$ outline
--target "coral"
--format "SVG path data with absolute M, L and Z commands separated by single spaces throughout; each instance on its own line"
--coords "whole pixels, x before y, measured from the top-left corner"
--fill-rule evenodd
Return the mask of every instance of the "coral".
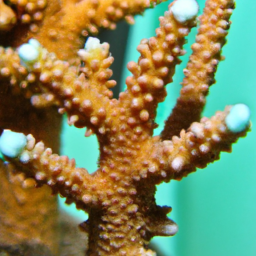
M 76 53 L 83 45 L 88 32 L 95 33 L 102 27 L 114 28 L 117 21 L 124 18 L 131 24 L 133 20 L 132 15 L 143 12 L 145 8 L 155 5 L 154 1 L 92 1 L 88 0 L 80 1 L 53 1 L 37 0 L 1 1 L 0 6 L 0 99 L 1 104 L 0 119 L 0 126 L 17 132 L 21 132 L 26 134 L 31 133 L 35 136 L 37 140 L 42 140 L 57 153 L 59 152 L 59 138 L 61 123 L 61 118 L 54 106 L 37 109 L 32 106 L 29 99 L 31 94 L 22 89 L 29 84 L 34 86 L 34 92 L 38 92 L 38 85 L 33 83 L 34 75 L 27 77 L 27 70 L 19 63 L 19 59 L 12 58 L 13 50 L 31 38 L 36 38 L 45 47 L 70 63 L 76 63 L 79 59 Z M 25 180 L 24 175 L 13 175 L 8 166 L 1 163 L 0 173 L 0 193 L 3 195 L 0 200 L 0 228 L 1 232 L 0 241 L 0 246 L 4 248 L 10 248 L 10 252 L 20 247 L 20 251 L 24 250 L 24 245 L 32 255 L 41 254 L 41 248 L 45 247 L 55 255 L 59 253 L 60 235 L 58 225 L 58 213 L 56 197 L 51 196 L 47 187 L 39 189 L 34 188 L 34 183 L 30 180 Z M 19 83 L 25 76 L 28 82 Z M 23 90 L 25 98 L 20 95 Z M 34 253 L 36 247 L 38 252 Z
M 100 28 L 104 28 L 115 29 L 117 21 L 124 19 L 131 24 L 134 22 L 133 15 L 141 13 L 147 8 L 156 4 L 154 0 L 123 1 L 119 0 L 85 0 L 55 1 L 37 0 L 39 1 L 27 0 L 21 1 L 11 0 L 8 6 L 1 0 L 0 4 L 3 11 L 0 14 L 1 25 L 0 30 L 10 30 L 16 22 L 18 25 L 6 35 L 10 39 L 12 45 L 20 45 L 20 41 L 26 41 L 32 37 L 40 41 L 40 43 L 50 51 L 55 53 L 59 58 L 67 60 L 70 62 L 75 61 L 77 54 L 77 49 L 81 48 L 88 33 L 97 34 Z M 17 10 L 19 19 L 17 19 L 12 8 Z
M 62 27 L 56 27 L 60 32 L 57 36 L 67 49 L 65 53 L 59 50 L 56 42 L 47 43 L 52 34 L 42 28 L 42 32 L 35 36 L 17 49 L 1 49 L 0 70 L 3 77 L 11 82 L 13 92 L 23 92 L 35 107 L 57 106 L 60 114 L 67 113 L 69 124 L 80 128 L 87 127 L 86 137 L 93 133 L 97 136 L 100 149 L 99 168 L 91 175 L 83 168 L 76 167 L 75 160 L 55 153 L 41 141 L 37 142 L 32 135 L 4 130 L 0 138 L 0 147 L 7 160 L 27 177 L 35 179 L 38 187 L 46 184 L 52 188 L 53 193 L 58 193 L 67 198 L 68 203 L 74 202 L 78 208 L 88 212 L 90 218 L 80 225 L 82 230 L 89 234 L 88 255 L 156 255 L 153 251 L 147 249 L 148 241 L 155 236 L 171 236 L 177 232 L 178 226 L 166 215 L 171 211 L 171 207 L 159 207 L 155 201 L 156 185 L 174 179 L 178 180 L 218 159 L 221 151 L 231 151 L 231 146 L 239 137 L 244 136 L 250 127 L 248 107 L 242 104 L 227 107 L 223 112 L 218 112 L 212 118 L 200 117 L 209 88 L 214 82 L 214 75 L 221 57 L 221 50 L 230 25 L 229 19 L 234 8 L 234 0 L 207 0 L 203 14 L 199 18 L 200 24 L 196 42 L 192 46 L 193 52 L 185 70 L 180 97 L 160 136 L 153 136 L 153 131 L 157 126 L 155 122 L 157 103 L 164 101 L 166 94 L 165 86 L 172 81 L 176 65 L 180 63 L 179 57 L 185 53 L 182 47 L 191 28 L 196 25 L 198 6 L 195 0 L 175 0 L 169 7 L 164 16 L 160 18 L 160 26 L 156 31 L 156 36 L 149 39 L 143 39 L 137 49 L 141 54 L 137 63 L 133 62 L 128 63 L 128 68 L 133 74 L 126 79 L 127 90 L 120 93 L 119 99 L 113 99 L 110 89 L 117 83 L 110 79 L 112 72 L 109 68 L 114 59 L 109 53 L 109 46 L 106 42 L 102 44 L 95 38 L 89 38 L 84 48 L 76 52 L 80 42 L 73 42 L 74 48 L 70 50 L 70 40 L 82 33 L 86 35 L 85 29 L 94 32 L 89 24 L 106 27 L 112 26 L 112 20 L 116 21 L 119 11 L 126 16 L 128 8 L 123 8 L 114 0 L 117 10 L 106 8 L 86 23 L 72 27 L 71 38 Z M 71 15 L 72 6 L 65 2 L 67 6 L 67 12 L 60 12 L 56 17 L 62 17 L 64 23 L 66 15 Z M 131 9 L 140 12 L 142 7 L 148 6 L 144 2 L 138 4 L 138 10 L 133 5 Z M 93 0 L 90 5 L 97 6 Z M 82 7 L 83 2 L 76 2 Z M 98 21 L 95 17 L 102 17 Z

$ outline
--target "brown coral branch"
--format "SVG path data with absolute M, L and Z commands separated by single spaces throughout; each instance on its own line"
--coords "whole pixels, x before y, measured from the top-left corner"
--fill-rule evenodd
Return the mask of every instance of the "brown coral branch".
M 200 23 L 199 29 L 196 38 L 196 42 L 190 47 L 194 50 L 184 71 L 185 77 L 182 83 L 182 88 L 175 107 L 166 122 L 164 129 L 161 134 L 163 140 L 171 139 L 175 135 L 179 135 L 181 129 L 187 129 L 192 122 L 199 121 L 202 111 L 206 101 L 205 98 L 209 91 L 209 87 L 215 82 L 214 77 L 219 61 L 221 61 L 221 50 L 226 41 L 225 37 L 230 26 L 230 22 L 229 19 L 234 8 L 234 0 L 217 0 L 206 1 L 206 4 L 203 14 L 199 17 Z

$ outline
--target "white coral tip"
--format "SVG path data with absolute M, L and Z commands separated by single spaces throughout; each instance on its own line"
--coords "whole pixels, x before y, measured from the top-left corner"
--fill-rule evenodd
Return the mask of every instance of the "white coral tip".
M 24 44 L 21 45 L 18 50 L 18 54 L 24 65 L 28 67 L 30 65 L 37 61 L 39 57 L 40 51 L 40 44 L 37 40 L 33 39 L 30 39 L 28 43 Z
M 199 10 L 199 6 L 196 0 L 178 0 L 172 5 L 171 10 L 176 20 L 181 23 L 185 23 L 187 21 L 194 19 L 197 15 Z
M 178 156 L 174 158 L 171 164 L 171 166 L 174 170 L 175 171 L 181 171 L 182 167 L 183 169 L 184 163 L 184 159 L 180 156 Z
M 97 38 L 93 37 L 89 37 L 86 42 L 85 45 L 85 47 L 84 48 L 89 51 L 92 50 L 99 48 L 100 48 L 100 40 Z
M 30 39 L 28 42 L 28 44 L 32 46 L 37 49 L 38 49 L 42 46 L 41 45 L 36 39 Z
M 225 122 L 228 128 L 231 132 L 236 133 L 244 131 L 249 125 L 250 119 L 250 110 L 248 106 L 244 104 L 235 104 L 231 109 L 225 120 Z
M 0 137 L 0 150 L 2 153 L 8 157 L 12 158 L 17 157 L 21 154 L 27 143 L 27 141 L 26 136 L 22 133 L 12 132 L 14 131 L 8 130 L 4 130 L 1 136 Z
M 175 223 L 167 225 L 166 224 L 164 232 L 169 236 L 171 236 L 175 235 L 178 231 L 178 225 Z
M 27 151 L 24 152 L 23 151 L 19 157 L 19 159 L 23 164 L 24 162 L 24 164 L 29 162 L 30 158 L 30 157 Z

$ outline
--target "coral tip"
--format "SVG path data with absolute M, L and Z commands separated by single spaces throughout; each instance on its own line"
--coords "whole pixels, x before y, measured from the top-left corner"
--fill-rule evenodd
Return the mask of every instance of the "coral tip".
M 25 65 L 27 67 L 37 61 L 39 57 L 40 51 L 40 45 L 38 41 L 34 39 L 30 39 L 28 43 L 24 44 L 23 44 L 19 47 L 18 52 L 19 56 Z
M 8 130 L 4 130 L 1 136 L 0 137 L 0 151 L 6 156 L 11 158 L 18 157 L 24 148 L 26 146 L 27 142 L 26 136 L 22 133 L 12 132 L 14 131 Z
M 178 0 L 172 5 L 171 10 L 176 20 L 181 23 L 185 23 L 187 21 L 191 20 L 197 16 L 199 10 L 199 6 L 196 0 Z
M 250 118 L 250 110 L 248 106 L 244 104 L 235 104 L 231 109 L 225 120 L 226 124 L 228 128 L 231 132 L 236 133 L 244 131 L 249 124 Z

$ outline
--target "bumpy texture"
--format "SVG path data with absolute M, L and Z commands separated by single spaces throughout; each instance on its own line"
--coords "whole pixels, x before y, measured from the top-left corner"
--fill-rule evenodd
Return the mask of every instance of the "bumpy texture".
M 52 188 L 53 193 L 58 193 L 67 198 L 68 203 L 74 203 L 89 214 L 89 219 L 81 225 L 81 229 L 89 234 L 89 242 L 88 255 L 111 255 L 115 256 L 156 255 L 153 251 L 147 249 L 148 242 L 154 236 L 172 236 L 178 231 L 177 225 L 166 216 L 172 208 L 157 206 L 154 197 L 157 184 L 175 179 L 179 179 L 217 159 L 221 151 L 231 151 L 231 146 L 239 137 L 244 136 L 249 128 L 249 111 L 246 112 L 246 118 L 236 114 L 236 109 L 240 110 L 239 105 L 234 108 L 229 106 L 222 112 L 218 112 L 211 118 L 200 118 L 208 88 L 213 82 L 216 66 L 221 58 L 220 51 L 225 42 L 225 36 L 230 23 L 229 18 L 234 7 L 233 0 L 208 0 L 203 14 L 200 19 L 199 33 L 195 43 L 192 47 L 194 51 L 186 69 L 180 98 L 161 135 L 153 137 L 153 130 L 156 126 L 155 121 L 157 104 L 165 99 L 166 94 L 165 85 L 170 83 L 180 56 L 184 54 L 182 47 L 185 42 L 185 37 L 196 23 L 197 3 L 193 0 L 193 11 L 187 9 L 177 0 L 170 5 L 164 16 L 160 18 L 160 26 L 156 31 L 156 36 L 149 39 L 143 39 L 137 49 L 141 54 L 137 63 L 131 61 L 127 66 L 133 75 L 126 79 L 127 90 L 119 94 L 119 99 L 112 99 L 112 92 L 108 89 L 115 85 L 115 81 L 109 79 L 113 73 L 109 68 L 114 59 L 108 53 L 109 47 L 106 43 L 100 44 L 97 39 L 90 38 L 84 49 L 79 50 L 77 59 L 82 63 L 79 67 L 62 59 L 61 55 L 50 52 L 43 47 L 44 42 L 29 41 L 27 47 L 36 51 L 32 59 L 23 51 L 3 49 L 0 65 L 1 73 L 10 80 L 14 90 L 23 91 L 26 96 L 31 98 L 32 105 L 43 107 L 53 104 L 57 105 L 60 113 L 67 113 L 70 124 L 79 128 L 87 127 L 86 136 L 96 133 L 100 148 L 99 168 L 91 175 L 83 168 L 76 167 L 75 160 L 55 154 L 41 142 L 37 142 L 31 134 L 26 136 L 27 144 L 14 156 L 5 156 L 29 178 L 34 178 L 38 186 L 46 184 Z M 238 130 L 229 128 L 233 123 L 225 120 L 235 120 L 233 125 L 244 128 Z
M 50 51 L 55 53 L 59 58 L 71 62 L 75 62 L 77 49 L 82 47 L 85 38 L 89 34 L 97 34 L 100 28 L 104 28 L 115 29 L 116 24 L 119 20 L 124 19 L 130 24 L 134 23 L 133 15 L 142 13 L 147 8 L 162 1 L 148 0 L 127 1 L 117 0 L 66 0 L 62 1 L 32 0 L 24 0 L 20 1 L 12 0 L 7 5 L 1 0 L 0 5 L 3 10 L 0 13 L 0 25 L 0 30 L 6 31 L 10 30 L 10 33 L 5 34 L 5 43 L 7 38 L 12 41 L 10 45 L 20 45 L 21 40 L 26 41 L 32 37 L 40 41 L 40 43 Z M 16 23 L 18 26 L 11 30 Z M 17 10 L 16 16 L 13 10 Z
M 88 32 L 96 34 L 100 28 L 115 29 L 115 23 L 121 19 L 126 19 L 129 23 L 133 23 L 133 15 L 142 13 L 144 9 L 156 4 L 152 1 L 93 1 L 89 0 L 77 1 L 26 0 L 12 1 L 0 0 L 0 100 L 1 104 L 0 119 L 0 127 L 27 134 L 32 133 L 37 140 L 42 140 L 57 153 L 59 149 L 59 138 L 61 123 L 61 119 L 52 103 L 56 102 L 51 99 L 52 95 L 43 94 L 40 103 L 45 107 L 40 109 L 32 107 L 29 97 L 41 91 L 40 84 L 36 80 L 38 76 L 25 68 L 16 53 L 15 48 L 20 46 L 31 38 L 36 38 L 50 52 L 54 52 L 61 59 L 69 63 L 76 63 L 80 61 L 77 52 L 83 45 Z M 19 175 L 15 178 L 13 174 L 8 174 L 8 170 L 15 168 L 1 164 L 0 173 L 0 181 L 2 185 L 0 189 L 2 196 L 0 200 L 0 228 L 1 232 L 0 241 L 0 247 L 15 253 L 19 250 L 30 255 L 40 255 L 44 250 L 39 249 L 46 247 L 53 254 L 57 256 L 60 239 L 58 224 L 57 204 L 56 197 L 49 195 L 49 189 L 45 186 L 39 189 L 34 188 L 34 183 L 30 181 L 25 181 L 24 175 Z

